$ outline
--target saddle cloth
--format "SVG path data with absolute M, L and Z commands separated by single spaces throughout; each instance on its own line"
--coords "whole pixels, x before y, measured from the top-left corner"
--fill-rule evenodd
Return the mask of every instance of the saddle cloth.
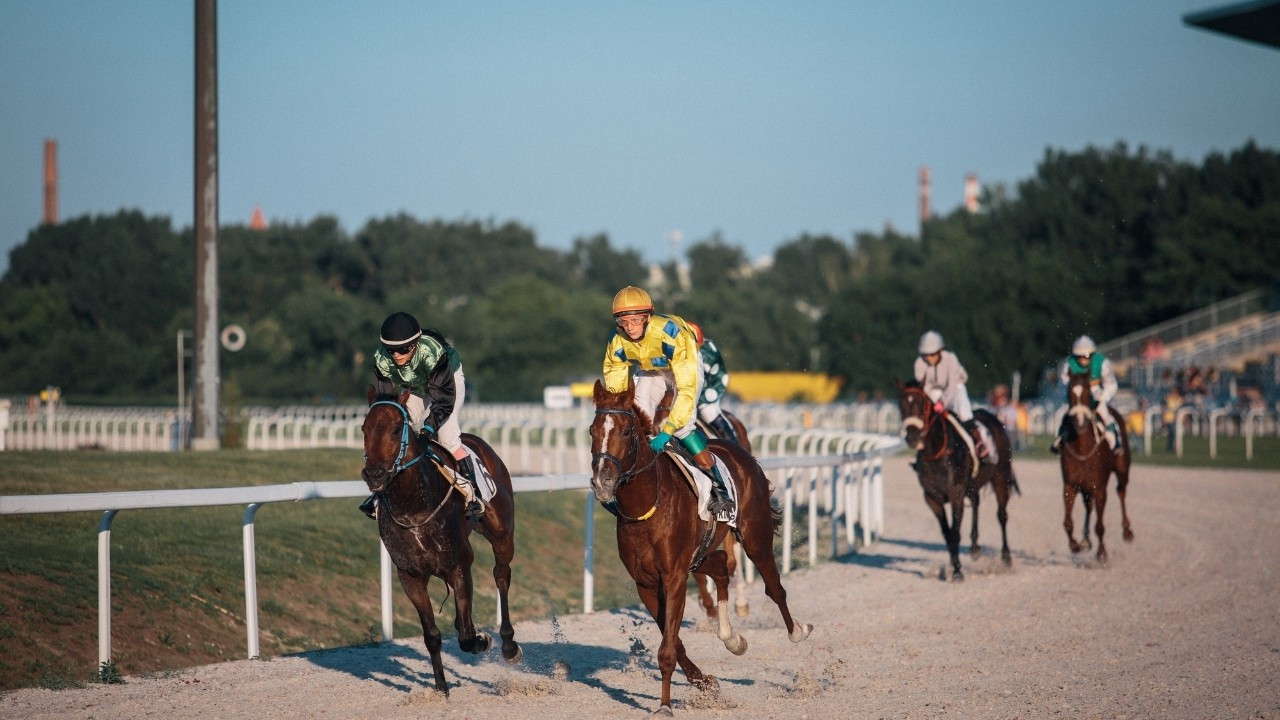
M 683 455 L 667 450 L 667 454 L 677 460 L 677 465 L 694 488 L 698 501 L 698 515 L 702 521 L 711 521 L 711 515 L 708 509 L 712 487 L 712 481 L 708 474 L 690 462 Z M 713 455 L 717 467 L 721 476 L 725 481 L 729 496 L 735 504 L 735 509 L 732 513 L 724 512 L 715 517 L 717 522 L 723 522 L 736 529 L 736 523 L 738 511 L 738 496 L 736 486 L 724 462 L 718 457 Z
M 984 424 L 978 421 L 977 425 L 987 447 L 988 454 L 985 460 L 979 458 L 974 443 L 973 437 L 953 413 L 948 411 L 946 417 L 957 431 L 960 437 L 964 440 L 973 461 L 972 466 L 971 477 L 976 477 L 981 463 L 996 464 L 998 459 L 994 441 Z
M 487 468 L 481 460 L 472 449 L 464 444 L 463 447 L 467 454 L 472 460 L 475 469 L 477 473 L 476 482 L 482 502 L 487 503 L 495 496 L 497 491 L 496 484 L 491 477 Z M 447 474 L 456 474 L 459 482 L 467 482 L 462 475 L 437 462 L 438 467 Z

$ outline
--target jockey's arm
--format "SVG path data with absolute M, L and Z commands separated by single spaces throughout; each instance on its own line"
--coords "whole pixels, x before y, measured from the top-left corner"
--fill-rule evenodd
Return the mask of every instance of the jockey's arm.
M 447 353 L 442 353 L 440 358 L 428 375 L 426 386 L 427 393 L 430 404 L 430 414 L 428 422 L 433 428 L 440 428 L 453 412 L 457 395 L 455 376 Z

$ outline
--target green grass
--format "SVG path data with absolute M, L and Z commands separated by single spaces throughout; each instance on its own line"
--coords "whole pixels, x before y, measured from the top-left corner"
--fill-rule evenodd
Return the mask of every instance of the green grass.
M 241 506 L 120 511 L 114 521 L 112 535 L 113 664 L 126 676 L 246 657 Z M 364 643 L 380 632 L 377 527 L 357 510 L 358 499 L 269 504 L 258 511 L 255 523 L 261 654 L 265 656 Z M 0 690 L 26 686 L 68 686 L 97 679 L 97 513 L 62 513 L 0 517 Z M 266 452 L 235 450 L 183 454 L 13 452 L 0 465 L 0 495 L 261 485 L 310 480 L 357 480 L 362 459 L 358 449 Z M 582 611 L 582 568 L 586 494 L 581 491 L 517 494 L 517 548 L 510 601 L 513 620 Z M 639 603 L 632 583 L 617 559 L 612 517 L 596 506 L 595 604 L 598 609 Z M 475 535 L 475 619 L 480 626 L 493 627 L 496 603 L 491 553 L 485 540 Z M 416 612 L 396 587 L 393 623 L 395 637 L 421 637 Z M 436 621 L 452 635 L 452 602 L 448 602 Z M 438 607 L 445 595 L 442 582 L 432 583 Z
M 1246 458 L 1245 438 L 1241 437 L 1218 437 L 1216 458 L 1210 456 L 1210 443 L 1207 437 L 1183 436 L 1183 453 L 1181 458 L 1168 448 L 1167 435 L 1153 435 L 1150 457 L 1145 455 L 1140 448 L 1140 442 L 1133 443 L 1133 460 L 1135 465 L 1154 465 L 1232 469 L 1280 470 L 1280 439 L 1275 436 L 1253 438 L 1253 456 L 1251 460 Z M 1031 442 L 1031 447 L 1015 454 L 1015 460 L 1021 458 L 1056 460 L 1056 456 L 1050 454 L 1048 448 L 1052 440 L 1052 436 L 1034 436 Z

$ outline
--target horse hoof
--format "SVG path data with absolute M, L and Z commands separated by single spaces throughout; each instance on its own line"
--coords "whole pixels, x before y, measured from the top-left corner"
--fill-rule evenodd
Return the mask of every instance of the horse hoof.
M 963 573 L 958 569 L 953 573 L 951 578 L 952 582 L 963 582 L 965 578 Z
M 734 633 L 733 637 L 723 641 L 726 648 L 734 655 L 741 656 L 748 650 L 748 644 L 744 637 L 738 633 Z
M 523 648 L 513 642 L 510 644 L 515 645 L 514 653 L 508 655 L 504 648 L 504 657 L 507 663 L 511 665 L 515 665 L 521 663 L 523 659 Z
M 1134 535 L 1132 531 L 1126 529 L 1123 534 L 1123 538 L 1125 542 L 1132 542 L 1134 538 Z
M 669 705 L 663 705 L 649 715 L 651 717 L 674 717 L 673 713 Z
M 812 631 L 814 626 L 808 623 L 797 623 L 794 628 L 789 634 L 790 640 L 794 643 L 798 643 L 803 641 L 809 636 Z
M 1005 552 L 1002 556 L 1002 562 L 1006 567 L 1010 567 L 1012 564 L 1011 554 Z
M 478 631 L 472 641 L 470 648 L 464 647 L 462 649 L 473 654 L 482 654 L 488 651 L 492 645 L 492 637 L 487 633 Z
M 703 693 L 715 693 L 719 691 L 719 682 L 714 676 L 708 675 L 703 675 L 700 679 L 690 681 L 690 684 Z
M 748 616 L 749 612 L 749 604 L 745 602 L 735 605 L 735 612 L 738 617 L 744 618 Z
M 1070 549 L 1072 553 L 1079 553 L 1083 548 L 1079 543 L 1075 542 L 1070 542 Z
M 976 559 L 980 558 L 981 554 L 981 548 L 975 545 L 971 548 L 970 555 L 971 553 L 971 558 Z

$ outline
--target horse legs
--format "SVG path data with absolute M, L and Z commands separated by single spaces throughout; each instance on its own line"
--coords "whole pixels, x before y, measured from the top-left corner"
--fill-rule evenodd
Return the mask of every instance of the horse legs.
M 445 679 L 441 655 L 442 639 L 441 634 L 435 623 L 432 600 L 428 592 L 428 578 L 420 578 L 399 570 L 398 574 L 403 589 L 417 611 L 424 631 L 424 641 L 430 657 L 434 675 L 436 689 L 448 696 L 448 687 Z
M 1095 528 L 1099 546 L 1097 553 L 1097 558 L 1099 562 L 1105 563 L 1107 559 L 1107 553 L 1105 548 L 1104 537 L 1105 529 L 1103 521 L 1104 509 L 1106 501 L 1106 490 L 1105 486 L 1106 478 L 1104 478 L 1102 488 L 1095 494 L 1097 516 Z
M 477 632 L 473 623 L 471 603 L 473 595 L 473 586 L 470 570 L 471 564 L 468 560 L 454 570 L 446 580 L 454 590 L 455 624 L 460 648 L 465 652 L 481 654 L 489 650 L 492 643 L 491 636 L 483 632 Z
M 970 550 L 971 558 L 976 559 L 980 557 L 981 553 L 981 549 L 978 540 L 979 496 L 976 491 L 968 495 L 972 503 L 973 515 L 971 521 L 971 546 Z
M 739 526 L 744 553 L 755 566 L 765 586 L 766 595 L 778 606 L 790 638 L 792 642 L 800 642 L 808 637 L 813 628 L 813 624 L 796 622 L 791 615 L 786 600 L 787 593 L 780 580 L 780 574 L 773 551 L 773 529 L 772 522 L 767 520 L 759 523 L 743 524 L 743 516 L 739 517 Z
M 672 588 L 669 576 L 662 576 L 659 581 L 662 587 L 656 587 L 637 584 L 638 594 L 658 626 L 663 637 L 657 655 L 662 684 L 660 706 L 652 715 L 671 716 L 670 681 L 677 662 L 691 684 L 700 689 L 707 685 L 708 680 L 701 671 L 688 657 L 684 647 L 678 636 L 679 627 L 682 620 L 685 591 L 684 581 Z
M 949 552 L 955 574 L 962 576 L 958 556 L 958 531 L 954 542 L 952 529 L 946 514 L 944 501 L 939 500 L 926 492 L 924 496 L 927 505 L 934 514 Z
M 952 580 L 956 582 L 963 581 L 964 577 L 961 568 L 959 557 L 960 536 L 963 523 L 965 490 L 963 486 L 953 483 L 950 488 L 950 501 L 952 508 L 952 522 L 951 535 L 948 540 L 949 550 L 953 564 L 953 573 Z
M 726 536 L 724 547 L 727 558 L 726 566 L 728 575 L 735 580 L 735 612 L 740 617 L 746 617 L 749 612 L 749 603 L 746 597 L 745 567 L 739 563 L 740 544 L 735 540 L 734 535 L 731 533 Z
M 1127 542 L 1132 542 L 1134 537 L 1127 513 L 1126 502 L 1126 493 L 1129 476 L 1129 466 L 1128 459 L 1125 458 L 1123 464 L 1117 463 L 1116 471 L 1117 481 L 1117 494 L 1119 498 L 1121 507 L 1122 517 L 1123 539 Z
M 729 651 L 735 655 L 741 655 L 747 651 L 747 641 L 730 624 L 728 610 L 728 583 L 727 552 L 720 550 L 708 555 L 700 568 L 715 584 L 718 602 L 715 607 L 718 637 Z
M 1069 541 L 1069 545 L 1072 553 L 1077 553 L 1081 551 L 1082 547 L 1080 543 L 1075 539 L 1074 534 L 1073 509 L 1077 491 L 1075 487 L 1068 483 L 1064 483 L 1063 495 L 1064 505 L 1064 520 L 1063 525 Z
M 1004 564 L 1009 567 L 1012 563 L 1011 554 L 1007 540 L 1007 523 L 1008 517 L 1007 506 L 1010 496 L 1010 488 L 1008 479 L 997 476 L 996 480 L 993 484 L 997 501 L 997 518 L 1001 527 L 1002 541 L 1001 557 Z
M 717 620 L 716 607 L 717 603 L 711 596 L 709 585 L 713 587 L 714 580 L 707 575 L 700 566 L 698 570 L 693 572 L 695 580 L 695 584 L 698 590 L 699 601 L 704 610 L 708 619 L 713 622 Z
M 1088 490 L 1082 490 L 1080 491 L 1084 508 L 1084 521 L 1082 525 L 1082 544 L 1085 549 L 1092 549 L 1092 542 L 1090 538 L 1090 528 L 1092 520 L 1093 506 L 1093 494 Z
M 514 554 L 514 541 L 508 537 L 500 542 L 491 541 L 495 557 L 493 575 L 497 589 L 500 606 L 500 636 L 502 640 L 502 655 L 509 664 L 518 664 L 522 659 L 523 655 L 521 647 L 514 640 L 514 629 L 510 620 L 510 610 L 508 600 L 511 578 L 511 564 Z

